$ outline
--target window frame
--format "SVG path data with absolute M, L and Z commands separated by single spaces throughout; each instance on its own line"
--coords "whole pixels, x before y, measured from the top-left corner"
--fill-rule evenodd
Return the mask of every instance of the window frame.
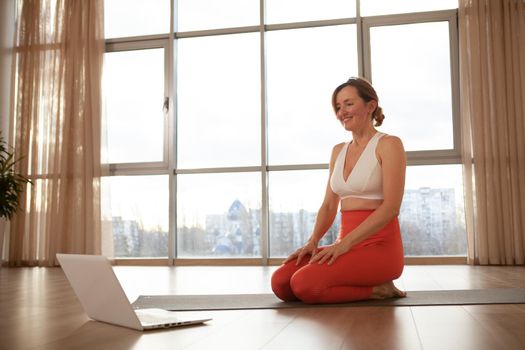
M 407 166 L 426 165 L 461 164 L 461 145 L 459 90 L 459 59 L 457 17 L 458 9 L 426 12 L 420 12 L 364 17 L 360 15 L 360 0 L 356 0 L 356 17 L 288 23 L 265 24 L 265 0 L 259 1 L 260 23 L 256 26 L 177 32 L 176 0 L 171 0 L 171 16 L 170 33 L 135 37 L 106 39 L 106 53 L 111 52 L 163 48 L 165 52 L 165 95 L 169 100 L 169 109 L 165 111 L 164 134 L 164 156 L 162 162 L 116 163 L 107 164 L 108 170 L 104 176 L 129 175 L 155 175 L 170 174 L 169 203 L 169 243 L 167 259 L 150 258 L 116 258 L 118 264 L 139 263 L 151 263 L 172 265 L 275 265 L 280 263 L 282 259 L 270 256 L 269 207 L 268 177 L 270 172 L 294 170 L 313 170 L 328 169 L 328 163 L 276 165 L 268 165 L 268 131 L 265 41 L 266 33 L 272 31 L 352 24 L 356 24 L 358 69 L 359 75 L 369 79 L 372 75 L 370 43 L 370 27 L 443 21 L 448 21 L 449 29 L 453 126 L 453 149 L 407 152 Z M 241 33 L 260 33 L 260 43 L 261 108 L 260 115 L 261 130 L 260 165 L 254 166 L 205 168 L 179 168 L 177 164 L 177 108 L 173 108 L 177 102 L 177 68 L 177 39 Z M 253 258 L 207 258 L 203 259 L 179 258 L 177 252 L 177 175 L 234 172 L 255 172 L 260 172 L 261 189 L 261 257 Z M 431 257 L 406 257 L 407 263 L 466 263 L 466 258 L 460 257 L 433 256 Z
M 169 141 L 170 137 L 168 132 L 169 128 L 169 108 L 164 111 L 163 152 L 163 160 L 154 162 L 106 163 L 102 164 L 108 167 L 106 175 L 112 176 L 125 175 L 157 175 L 169 173 L 169 157 L 170 153 Z M 164 94 L 165 98 L 169 98 L 169 87 L 170 81 L 168 73 L 169 69 L 169 61 L 170 53 L 167 36 L 149 36 L 139 38 L 133 37 L 122 39 L 110 39 L 106 40 L 105 53 L 126 52 L 154 49 L 164 49 Z
M 449 164 L 456 164 L 461 163 L 461 147 L 462 143 L 460 125 L 459 84 L 459 57 L 457 15 L 457 10 L 445 10 L 443 11 L 389 15 L 367 17 L 363 18 L 363 65 L 364 76 L 371 80 L 372 75 L 370 37 L 370 29 L 374 27 L 435 22 L 448 22 L 449 31 L 451 87 L 452 114 L 453 134 L 453 149 L 428 150 L 416 151 L 407 151 L 407 165 L 426 165 Z

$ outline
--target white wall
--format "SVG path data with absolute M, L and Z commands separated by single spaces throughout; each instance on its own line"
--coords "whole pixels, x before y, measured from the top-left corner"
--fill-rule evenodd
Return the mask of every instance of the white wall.
M 10 95 L 12 56 L 12 51 L 15 26 L 15 10 L 16 0 L 0 0 L 0 129 L 5 140 L 7 140 L 9 136 L 9 121 L 8 117 L 10 112 Z

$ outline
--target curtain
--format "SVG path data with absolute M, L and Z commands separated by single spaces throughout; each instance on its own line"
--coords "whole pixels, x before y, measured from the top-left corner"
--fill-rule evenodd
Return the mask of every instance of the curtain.
M 10 266 L 32 265 L 45 266 L 57 265 L 55 253 L 87 253 L 96 254 L 100 252 L 100 171 L 101 80 L 104 48 L 103 29 L 103 0 L 20 0 L 18 4 L 15 57 L 13 65 L 15 76 L 13 87 L 12 121 L 14 146 L 17 156 L 23 157 L 16 170 L 31 177 L 33 184 L 28 186 L 21 202 L 21 208 L 11 221 L 9 239 L 8 262 Z
M 491 264 L 512 265 L 525 264 L 525 36 L 525 5 L 523 0 L 460 0 L 459 7 L 460 54 L 462 121 L 462 131 L 464 143 L 465 178 L 468 210 L 472 218 L 469 237 L 469 261 L 475 264 Z

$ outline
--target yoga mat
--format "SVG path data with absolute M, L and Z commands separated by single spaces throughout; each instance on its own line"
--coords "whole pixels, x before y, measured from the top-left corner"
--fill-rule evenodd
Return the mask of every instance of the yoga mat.
M 406 298 L 396 298 L 380 300 L 370 300 L 336 304 L 316 304 L 312 305 L 299 302 L 282 302 L 272 294 L 240 294 L 218 295 L 142 295 L 132 304 L 135 309 L 148 308 L 160 308 L 173 311 L 227 310 L 250 309 L 267 309 L 290 308 L 321 307 L 395 306 L 420 306 L 453 305 L 496 304 L 525 304 L 525 288 L 498 288 L 496 289 L 454 290 L 408 291 Z

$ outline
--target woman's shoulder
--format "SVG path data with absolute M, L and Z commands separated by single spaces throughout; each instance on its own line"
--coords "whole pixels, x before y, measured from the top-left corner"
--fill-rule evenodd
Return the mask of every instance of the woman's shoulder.
M 347 143 L 345 142 L 341 142 L 343 143 L 335 144 L 337 145 L 333 146 L 330 160 L 330 163 L 334 163 L 336 158 L 338 157 L 341 152 L 343 148 Z
M 379 152 L 386 151 L 390 152 L 396 150 L 404 152 L 404 149 L 402 141 L 399 137 L 394 135 L 384 134 L 379 140 L 377 145 L 377 149 Z
M 333 151 L 339 151 L 348 143 L 346 142 L 342 142 L 340 143 L 339 143 L 333 146 Z
M 346 142 L 342 142 L 337 144 L 332 148 L 332 156 L 337 156 L 345 146 L 345 145 L 349 144 Z
M 383 133 L 378 142 L 378 145 L 391 146 L 399 145 L 401 144 L 402 146 L 402 142 L 401 139 L 397 136 Z

